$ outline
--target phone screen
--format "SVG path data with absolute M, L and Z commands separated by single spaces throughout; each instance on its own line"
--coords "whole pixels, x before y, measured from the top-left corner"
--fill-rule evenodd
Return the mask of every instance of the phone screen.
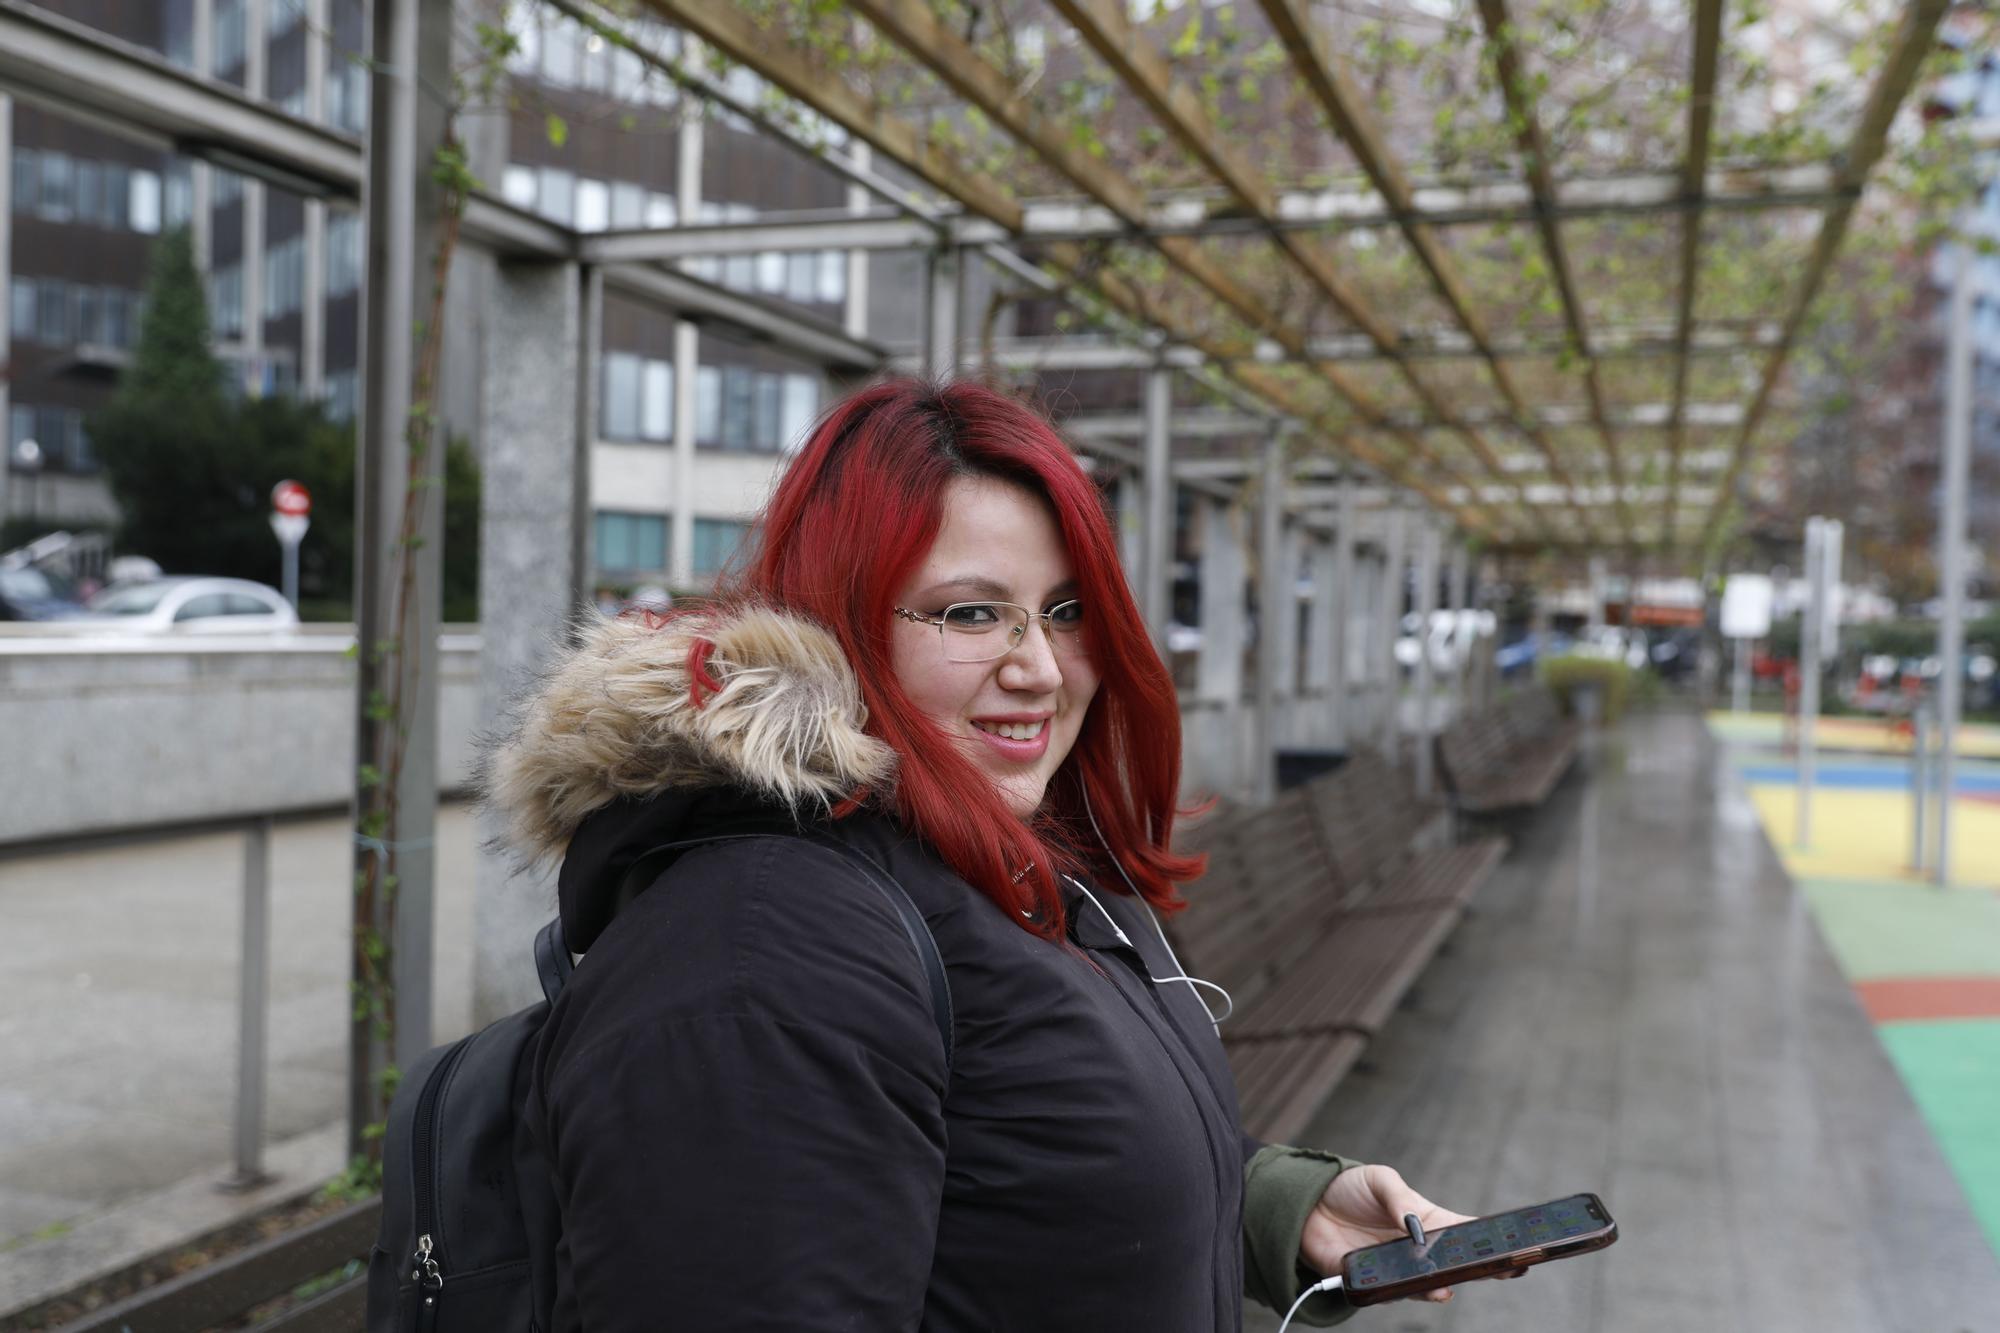
M 1475 1268 L 1512 1252 L 1534 1249 L 1552 1250 L 1567 1240 L 1603 1231 L 1611 1222 L 1594 1195 L 1584 1194 L 1545 1204 L 1476 1219 L 1431 1233 L 1422 1251 L 1408 1238 L 1352 1252 L 1345 1262 L 1346 1287 L 1357 1295 L 1432 1274 L 1444 1275 L 1443 1286 L 1454 1270 Z

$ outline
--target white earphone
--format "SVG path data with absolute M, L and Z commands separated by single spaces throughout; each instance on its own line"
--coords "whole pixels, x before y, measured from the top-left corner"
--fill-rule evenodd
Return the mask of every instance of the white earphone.
M 1188 975 L 1165 935 L 1156 914 L 1136 888 L 1099 828 L 1090 804 L 1087 788 L 1080 782 L 1087 817 L 1095 835 L 1136 899 L 1141 903 L 1176 971 L 1175 976 L 1147 978 L 1156 984 L 1166 984 L 1176 981 L 1184 982 L 1210 1016 L 1212 1025 L 1220 1037 L 1220 1023 L 1228 1018 L 1233 1011 L 1233 997 L 1219 984 Z M 1086 885 L 1072 876 L 1064 876 L 1085 894 L 1111 925 L 1121 943 L 1132 948 L 1130 941 L 1116 921 Z M 1221 995 L 1226 1007 L 1218 1017 L 1197 987 L 1207 987 Z

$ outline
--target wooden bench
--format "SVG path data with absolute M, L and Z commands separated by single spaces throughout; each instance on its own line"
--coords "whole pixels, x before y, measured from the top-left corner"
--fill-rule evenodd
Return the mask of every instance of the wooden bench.
M 1442 773 L 1459 809 L 1468 814 L 1488 814 L 1540 805 L 1554 789 L 1576 759 L 1582 732 L 1580 724 L 1562 717 L 1551 693 L 1539 685 L 1513 694 L 1492 708 L 1457 718 L 1437 738 L 1437 753 Z
M 365 1303 L 365 1262 L 377 1235 L 381 1204 L 377 1198 L 355 1204 L 296 1229 L 264 1239 L 211 1263 L 149 1287 L 63 1326 L 57 1333 L 191 1333 L 223 1324 L 234 1327 L 241 1316 L 316 1279 L 325 1279 L 326 1287 L 253 1326 L 262 1333 L 348 1333 L 362 1326 Z
M 1295 1138 L 1384 1024 L 1460 917 L 1465 903 L 1497 864 L 1506 842 L 1491 837 L 1463 846 L 1451 845 L 1443 806 L 1415 798 L 1403 776 L 1372 752 L 1361 751 L 1340 771 L 1283 795 L 1269 807 L 1218 809 L 1182 845 L 1210 854 L 1210 872 L 1187 892 L 1190 906 L 1169 927 L 1190 973 L 1225 986 L 1235 1003 L 1222 1031 L 1236 1077 L 1245 1128 L 1262 1139 Z

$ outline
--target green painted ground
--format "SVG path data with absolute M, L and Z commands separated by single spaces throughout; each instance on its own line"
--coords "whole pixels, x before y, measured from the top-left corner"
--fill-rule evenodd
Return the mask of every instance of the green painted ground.
M 1965 1190 L 1976 1218 L 1994 1249 L 2000 1252 L 2000 1019 L 1885 1024 L 1877 1030 Z
M 2000 969 L 2000 896 L 1983 889 L 1947 889 L 1904 883 L 1818 878 L 1799 881 L 1840 967 L 1852 982 L 1881 978 L 1950 975 L 1989 975 Z M 2000 1061 L 1989 1072 L 2000 1089 Z M 2000 1118 L 1993 1122 L 1995 1138 L 2000 1140 Z

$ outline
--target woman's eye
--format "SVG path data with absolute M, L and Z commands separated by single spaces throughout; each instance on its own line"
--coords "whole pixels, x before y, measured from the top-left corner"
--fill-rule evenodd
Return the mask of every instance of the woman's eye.
M 1083 608 L 1080 602 L 1072 601 L 1052 609 L 1050 613 L 1051 621 L 1057 628 L 1079 628 L 1083 620 Z
M 986 604 L 961 604 L 946 609 L 943 617 L 947 625 L 956 629 L 986 629 L 998 625 L 1000 618 L 995 608 Z

